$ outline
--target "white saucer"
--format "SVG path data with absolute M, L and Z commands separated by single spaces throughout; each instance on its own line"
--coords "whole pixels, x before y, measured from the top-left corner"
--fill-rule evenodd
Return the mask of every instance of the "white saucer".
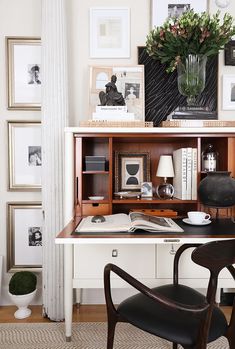
M 104 198 L 104 196 L 89 196 L 89 198 L 88 196 L 89 200 L 95 200 L 93 201 L 98 200 L 103 200 Z
M 203 223 L 192 223 L 189 218 L 186 218 L 182 219 L 183 222 L 187 224 L 199 226 L 202 226 L 207 225 L 211 223 L 211 220 L 207 220 L 202 222 Z

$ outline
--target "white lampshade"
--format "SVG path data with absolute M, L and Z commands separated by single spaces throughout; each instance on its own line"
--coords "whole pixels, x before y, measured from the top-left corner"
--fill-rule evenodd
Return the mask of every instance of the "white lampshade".
M 158 177 L 165 177 L 169 178 L 170 177 L 174 177 L 174 171 L 172 157 L 171 155 L 161 155 L 159 161 L 157 170 L 156 175 Z

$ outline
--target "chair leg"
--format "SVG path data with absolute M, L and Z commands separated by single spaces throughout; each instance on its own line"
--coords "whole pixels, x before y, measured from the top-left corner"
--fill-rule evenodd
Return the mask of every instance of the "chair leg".
M 116 321 L 109 320 L 108 323 L 108 327 L 107 344 L 107 349 L 113 349 L 114 335 L 115 333 Z
M 227 337 L 229 344 L 229 348 L 231 349 L 235 349 L 235 336 L 231 337 L 233 336 L 230 337 L 230 336 Z

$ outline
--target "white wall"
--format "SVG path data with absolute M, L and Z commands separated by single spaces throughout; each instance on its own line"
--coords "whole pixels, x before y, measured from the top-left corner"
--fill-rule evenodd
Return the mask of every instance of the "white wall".
M 2 81 L 1 80 L 0 97 L 0 255 L 3 255 L 4 259 L 3 268 L 3 278 L 2 295 L 0 298 L 0 305 L 10 303 L 7 294 L 8 281 L 10 276 L 11 275 L 6 273 L 6 256 L 7 230 L 6 226 L 7 222 L 6 202 L 21 201 L 41 201 L 41 192 L 11 192 L 7 191 L 8 179 L 8 154 L 7 131 L 7 124 L 6 120 L 40 120 L 40 112 L 34 111 L 11 111 L 7 110 L 7 94 L 6 85 L 7 87 L 6 70 L 5 39 L 6 36 L 41 36 L 41 0 L 0 0 L 0 74 Z
M 137 65 L 137 46 L 145 45 L 145 40 L 150 28 L 150 0 L 66 0 L 68 13 L 69 64 L 70 112 L 70 126 L 79 126 L 79 120 L 87 119 L 88 111 L 89 89 L 89 65 Z M 7 36 L 40 36 L 41 32 L 41 0 L 0 0 L 0 75 L 2 79 L 0 91 L 0 148 L 1 152 L 0 161 L 0 242 L 0 255 L 4 255 L 3 276 L 3 291 L 0 300 L 0 305 L 8 303 L 7 291 L 8 281 L 10 275 L 6 273 L 6 251 L 7 235 L 6 224 L 7 220 L 6 213 L 6 202 L 19 201 L 41 201 L 41 194 L 37 192 L 7 192 L 8 170 L 7 127 L 6 120 L 40 120 L 40 112 L 34 111 L 11 111 L 7 110 L 5 38 Z M 119 7 L 123 6 L 130 7 L 131 13 L 131 57 L 128 59 L 89 59 L 89 8 L 96 6 L 113 6 Z M 219 105 L 219 115 L 220 119 L 235 119 L 235 112 L 231 111 L 221 111 L 221 84 L 220 82 L 218 99 Z M 235 67 L 227 66 L 223 66 L 223 53 L 220 58 L 219 83 L 223 74 L 235 74 Z M 230 5 L 226 10 L 235 17 L 235 1 L 232 0 Z M 210 0 L 210 11 L 214 13 L 217 9 L 214 0 Z M 92 300 L 92 294 L 89 293 L 88 300 Z

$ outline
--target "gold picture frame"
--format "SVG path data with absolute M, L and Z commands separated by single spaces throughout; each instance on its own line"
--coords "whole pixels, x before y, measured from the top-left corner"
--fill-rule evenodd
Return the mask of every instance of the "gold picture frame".
M 40 110 L 41 108 L 41 66 L 41 40 L 37 37 L 6 37 L 7 72 L 8 92 L 8 109 L 21 110 Z
M 7 233 L 7 272 L 15 272 L 21 270 L 41 271 L 42 266 L 42 245 L 43 241 L 42 232 L 42 207 L 40 202 L 9 202 L 7 205 L 8 222 Z
M 9 161 L 8 170 L 9 174 L 8 187 L 10 191 L 36 191 L 41 189 L 41 173 L 42 165 L 41 142 L 41 123 L 38 121 L 8 121 L 8 151 Z

